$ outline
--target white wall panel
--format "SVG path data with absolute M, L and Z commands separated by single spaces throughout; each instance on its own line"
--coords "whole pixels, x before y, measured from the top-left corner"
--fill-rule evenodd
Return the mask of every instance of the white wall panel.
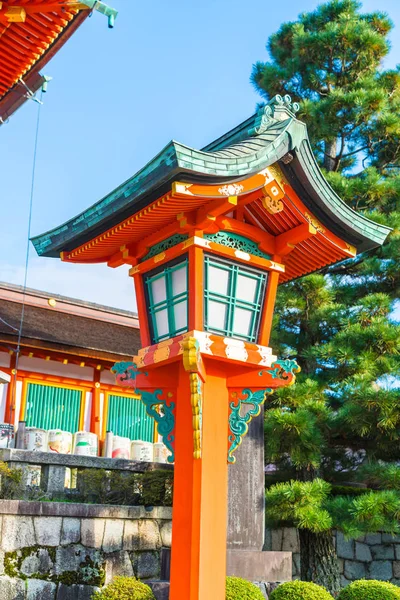
M 69 363 L 65 365 L 58 361 L 46 360 L 34 357 L 30 358 L 26 356 L 21 356 L 19 360 L 18 367 L 19 369 L 64 377 L 70 377 L 76 379 L 81 379 L 87 381 L 93 381 L 93 368 L 89 367 L 80 367 L 79 365 L 69 364 Z

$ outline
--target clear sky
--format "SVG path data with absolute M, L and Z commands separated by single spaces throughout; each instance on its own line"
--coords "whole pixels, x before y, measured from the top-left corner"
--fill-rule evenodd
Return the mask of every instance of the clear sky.
M 267 59 L 265 45 L 269 35 L 277 30 L 283 21 L 296 19 L 299 12 L 313 9 L 320 3 L 316 0 L 288 0 L 281 2 L 266 0 L 157 0 L 142 2 L 135 0 L 105 0 L 120 11 L 114 29 L 108 30 L 106 18 L 97 13 L 88 19 L 46 67 L 43 72 L 52 77 L 41 113 L 41 118 L 32 225 L 32 235 L 36 235 L 62 223 L 102 197 L 133 174 L 150 159 L 172 138 L 195 147 L 201 147 L 251 115 L 259 98 L 248 81 L 254 61 Z M 23 283 L 28 220 L 28 213 L 37 105 L 28 101 L 0 130 L 0 281 Z M 136 308 L 132 282 L 123 266 L 115 270 L 103 266 L 67 265 L 56 259 L 38 258 L 31 246 L 27 286 L 132 310 Z M 364 11 L 382 10 L 388 13 L 396 25 L 392 38 L 392 51 L 385 65 L 391 67 L 400 62 L 400 0 L 364 0 Z

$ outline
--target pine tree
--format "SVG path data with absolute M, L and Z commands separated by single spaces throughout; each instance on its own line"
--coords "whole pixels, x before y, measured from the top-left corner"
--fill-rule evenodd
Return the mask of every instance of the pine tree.
M 297 359 L 302 369 L 296 385 L 278 392 L 267 407 L 265 421 L 266 457 L 278 467 L 277 476 L 281 482 L 267 490 L 267 516 L 273 524 L 291 523 L 300 529 L 301 578 L 323 584 L 336 596 L 341 585 L 331 532 L 334 527 L 351 536 L 378 530 L 399 532 L 400 474 L 394 462 L 400 460 L 400 392 L 397 379 L 400 374 L 400 328 L 392 314 L 399 294 L 400 166 L 400 69 L 385 72 L 380 65 L 390 49 L 388 38 L 393 23 L 383 13 L 361 14 L 361 3 L 354 0 L 331 0 L 310 13 L 301 14 L 296 22 L 283 24 L 267 43 L 271 61 L 255 64 L 251 80 L 266 101 L 278 93 L 288 93 L 302 105 L 300 116 L 307 124 L 315 154 L 329 182 L 349 205 L 373 219 L 394 227 L 388 243 L 383 247 L 281 287 L 277 301 L 273 346 L 281 355 Z M 368 485 L 372 491 L 361 488 L 362 495 L 355 496 L 356 490 L 348 487 L 349 495 L 336 495 L 337 483 Z

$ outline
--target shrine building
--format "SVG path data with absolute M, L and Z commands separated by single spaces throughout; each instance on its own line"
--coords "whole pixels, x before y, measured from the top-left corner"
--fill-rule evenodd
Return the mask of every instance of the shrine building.
M 115 376 L 109 371 L 116 361 L 130 360 L 140 345 L 137 315 L 130 312 L 29 289 L 24 293 L 23 287 L 0 283 L 0 423 L 12 424 L 17 429 L 19 421 L 25 421 L 27 426 L 48 430 L 57 429 L 74 433 L 80 430 L 94 432 L 102 442 L 107 431 L 113 431 L 117 435 L 152 442 L 156 441 L 154 423 L 147 415 L 141 402 L 133 397 L 132 392 L 115 385 Z M 16 352 L 23 304 L 24 314 L 18 361 Z

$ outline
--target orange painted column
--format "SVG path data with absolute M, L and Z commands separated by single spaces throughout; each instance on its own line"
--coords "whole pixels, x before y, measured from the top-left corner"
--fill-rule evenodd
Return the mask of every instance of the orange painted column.
M 101 440 L 102 436 L 100 425 L 101 418 L 100 395 L 100 371 L 95 368 L 94 372 L 92 394 L 92 400 L 90 422 L 90 431 L 98 436 L 98 439 Z
M 202 459 L 193 459 L 193 442 L 192 413 L 189 382 L 189 375 L 181 365 L 180 370 L 176 412 L 174 489 L 170 600 L 225 600 L 227 512 L 228 475 L 227 452 L 227 433 L 229 399 L 226 384 L 226 372 L 227 368 L 209 360 L 206 364 L 206 380 L 204 387 L 202 414 Z

